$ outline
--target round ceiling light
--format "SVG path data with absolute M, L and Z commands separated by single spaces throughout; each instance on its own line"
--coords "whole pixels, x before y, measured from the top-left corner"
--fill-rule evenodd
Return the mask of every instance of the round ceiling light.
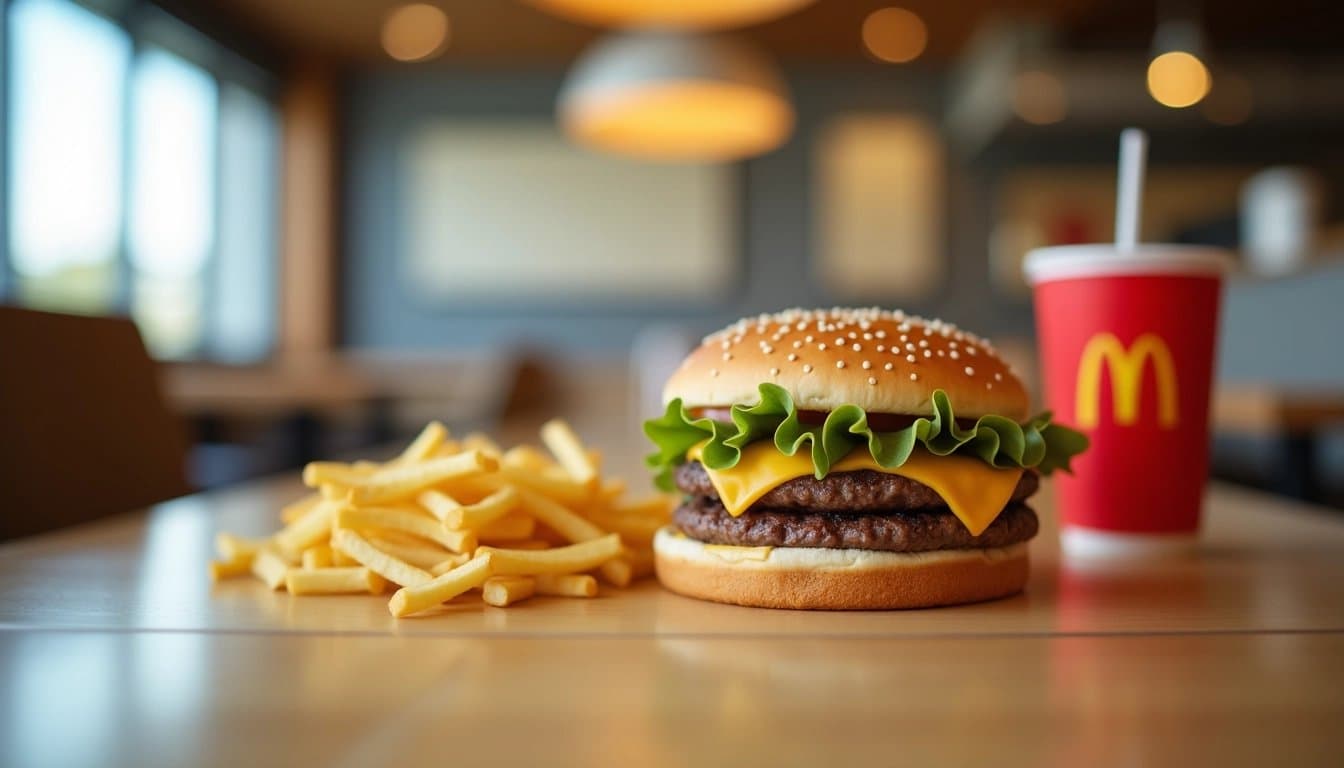
M 389 56 L 399 61 L 409 62 L 426 60 L 433 57 L 442 51 L 448 39 L 450 23 L 446 14 L 436 6 L 424 3 L 413 3 L 394 8 L 384 19 L 381 34 L 382 46 Z
M 768 60 L 745 45 L 723 38 L 668 32 L 632 32 L 606 38 L 587 51 L 573 67 L 559 95 L 558 116 L 563 130 L 577 142 L 596 149 L 651 159 L 695 161 L 727 161 L 758 155 L 778 147 L 789 138 L 795 117 L 784 84 Z
M 641 0 L 635 3 L 628 0 L 528 0 L 532 5 L 559 16 L 583 23 L 619 28 L 640 27 L 658 27 L 684 29 L 721 29 L 744 26 L 765 22 L 811 4 L 815 0 Z

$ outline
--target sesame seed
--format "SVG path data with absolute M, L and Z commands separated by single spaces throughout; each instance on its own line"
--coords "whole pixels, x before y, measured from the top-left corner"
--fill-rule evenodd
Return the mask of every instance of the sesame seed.
M 906 358 L 908 362 L 913 363 L 917 362 L 917 357 L 913 354 L 907 354 Z
M 931 350 L 925 349 L 923 352 L 923 356 L 926 358 L 931 358 L 932 354 Z
M 803 369 L 804 373 L 811 373 L 813 369 L 813 366 L 809 364 L 804 364 Z
M 836 367 L 840 369 L 843 369 L 846 365 L 844 360 L 837 360 L 836 363 Z
M 778 376 L 780 372 L 781 371 L 777 368 L 771 368 L 770 371 L 770 375 L 773 376 Z
M 906 350 L 913 353 L 916 349 L 915 343 L 907 343 L 905 346 Z
M 946 355 L 945 351 L 940 349 L 936 353 L 939 358 L 943 357 Z
M 773 341 L 777 342 L 783 339 L 783 334 L 779 333 L 775 333 L 771 337 Z
M 875 336 L 871 333 L 864 333 L 863 336 L 864 340 L 872 340 Z
M 843 337 L 838 337 L 834 340 L 834 344 L 838 347 L 842 346 L 846 343 Z
M 858 343 L 854 343 L 852 346 L 853 351 L 858 352 L 862 351 L 862 346 Z
M 974 369 L 970 366 L 966 366 L 964 370 L 965 370 L 966 375 L 970 376 L 974 376 Z
M 1002 373 L 996 372 L 994 375 L 994 380 L 997 381 L 1002 381 Z
M 910 376 L 910 380 L 913 381 L 917 381 L 918 379 L 918 374 L 916 373 L 911 373 Z
M 861 367 L 866 370 L 871 368 L 871 361 L 865 360 L 861 362 Z
M 929 345 L 927 339 L 919 340 L 918 346 L 921 348 L 928 348 Z
M 820 351 L 824 351 L 828 348 L 827 347 L 826 343 L 822 342 L 818 344 L 818 348 Z
M 953 360 L 957 360 L 960 356 L 958 352 L 954 349 L 949 353 L 949 357 Z
M 878 380 L 874 377 L 869 376 L 868 381 L 869 385 L 876 385 Z
M 811 335 L 806 335 L 804 338 L 804 342 L 807 343 L 811 343 L 814 341 L 814 337 Z
M 721 343 L 721 348 L 725 350 L 729 349 L 731 345 L 729 341 L 725 339 Z
M 711 369 L 710 372 L 711 377 L 716 377 L 720 374 L 719 373 L 718 369 Z
M 987 390 L 992 389 L 993 385 L 993 382 L 988 382 L 987 380 L 986 384 L 986 388 Z
M 894 367 L 892 362 L 888 362 L 883 365 L 884 370 L 888 371 L 892 371 Z
M 853 331 L 851 331 L 847 334 L 850 339 L 856 339 L 857 337 L 857 332 Z
M 974 346 L 968 346 L 966 349 L 967 354 L 974 356 L 978 352 Z
M 722 358 L 725 362 L 733 359 L 733 354 L 729 352 L 725 352 L 722 354 Z
M 789 353 L 787 357 L 788 361 L 792 362 L 797 360 L 797 355 L 793 353 Z
M 762 344 L 761 348 L 762 352 L 767 355 L 773 353 L 774 350 L 772 346 Z
M 799 349 L 803 346 L 803 342 L 796 340 L 795 340 L 792 345 L 794 349 Z
M 902 342 L 907 342 L 909 337 L 908 338 L 908 334 L 901 334 L 899 337 L 899 341 Z
M 885 351 L 886 349 L 885 345 L 879 344 L 877 345 L 876 346 L 876 351 L 880 353 Z
M 874 335 L 879 339 L 886 339 L 886 332 L 882 330 L 877 330 Z

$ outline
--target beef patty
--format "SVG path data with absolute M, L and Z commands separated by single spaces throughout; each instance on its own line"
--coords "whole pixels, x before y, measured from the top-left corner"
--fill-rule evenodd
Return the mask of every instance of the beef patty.
M 820 480 L 810 476 L 790 480 L 773 489 L 756 502 L 750 509 L 759 509 L 849 512 L 899 510 L 946 509 L 946 503 L 934 490 L 917 481 L 896 475 L 869 470 L 833 473 Z M 676 468 L 675 477 L 676 486 L 687 495 L 717 499 L 717 494 L 704 467 L 699 462 L 689 461 Z M 1029 470 L 1023 473 L 1011 498 L 1011 502 L 1023 502 L 1039 489 L 1039 477 L 1035 471 Z
M 959 519 L 946 509 L 854 514 L 752 508 L 735 519 L 716 498 L 697 496 L 686 500 L 674 513 L 674 523 L 686 536 L 709 543 L 735 545 L 828 548 L 852 548 L 898 552 L 916 552 L 951 549 L 997 548 L 1029 540 L 1038 532 L 1038 521 L 1033 511 L 1025 504 L 1011 503 L 980 536 L 972 536 Z

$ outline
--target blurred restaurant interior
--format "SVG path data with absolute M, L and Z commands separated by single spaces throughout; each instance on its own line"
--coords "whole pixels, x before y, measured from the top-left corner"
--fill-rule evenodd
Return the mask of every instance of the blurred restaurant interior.
M 1111 239 L 1118 132 L 1139 125 L 1152 135 L 1143 238 L 1225 246 L 1240 257 L 1225 294 L 1214 415 L 1214 475 L 1344 509 L 1344 6 L 1303 0 L 1152 0 L 784 0 L 621 3 L 592 0 L 0 0 L 0 418 L 0 467 L 55 486 L 75 453 L 140 467 L 117 499 L 119 510 L 398 440 L 438 417 L 458 432 L 482 427 L 525 436 L 556 411 L 620 437 L 621 467 L 638 467 L 638 418 L 654 410 L 668 370 L 702 335 L 742 316 L 791 306 L 880 305 L 943 318 L 989 335 L 1030 376 L 1034 371 L 1032 303 L 1020 264 L 1031 247 Z M 147 481 L 150 454 L 188 469 Z M 696 28 L 670 30 L 668 17 L 696 18 Z

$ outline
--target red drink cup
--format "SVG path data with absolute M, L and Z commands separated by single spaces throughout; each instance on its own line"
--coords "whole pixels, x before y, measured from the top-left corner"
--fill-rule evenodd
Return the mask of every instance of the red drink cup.
M 1107 554 L 1189 547 L 1197 535 L 1208 464 L 1208 414 L 1222 278 L 1229 260 L 1226 252 L 1212 248 L 1145 244 L 1123 253 L 1109 244 L 1041 248 L 1029 253 L 1024 270 L 1033 285 L 1046 403 L 1057 420 L 1089 435 L 1091 448 L 1073 460 L 1074 475 L 1059 474 L 1055 483 L 1064 549 L 1072 553 Z

